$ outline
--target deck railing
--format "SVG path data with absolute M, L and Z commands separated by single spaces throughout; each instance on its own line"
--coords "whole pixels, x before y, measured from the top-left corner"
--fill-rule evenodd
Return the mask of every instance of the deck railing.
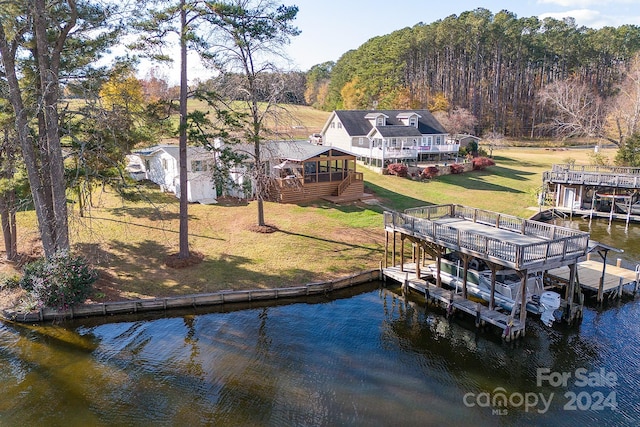
M 421 208 L 410 209 L 402 213 L 385 211 L 384 216 L 385 228 L 402 231 L 420 238 L 439 243 L 454 249 L 465 249 L 486 257 L 491 257 L 512 264 L 517 268 L 525 268 L 529 265 L 556 259 L 574 258 L 584 255 L 587 250 L 589 237 L 588 233 L 493 212 L 456 205 L 435 205 Z M 434 221 L 447 217 L 457 217 L 517 233 L 539 238 L 545 241 L 524 244 L 507 241 L 471 231 L 462 230 L 446 224 L 441 224 Z
M 361 172 L 349 171 L 349 172 L 346 178 L 338 185 L 337 192 L 337 196 L 340 196 L 353 182 L 358 181 L 362 181 L 363 179 L 363 175 Z
M 609 166 L 589 166 L 553 165 L 551 171 L 547 171 L 543 173 L 543 182 L 557 182 L 571 184 L 579 184 L 629 188 L 640 188 L 640 168 L 619 167 Z
M 632 167 L 609 166 L 603 165 L 582 165 L 560 164 L 554 164 L 552 167 L 552 171 L 557 172 L 587 172 L 591 173 L 614 174 L 619 174 L 640 175 L 640 168 Z

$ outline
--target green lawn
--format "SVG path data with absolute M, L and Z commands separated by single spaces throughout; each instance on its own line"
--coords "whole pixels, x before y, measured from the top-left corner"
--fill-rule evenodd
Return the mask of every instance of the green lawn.
M 383 207 L 364 203 L 341 205 L 319 202 L 302 205 L 265 203 L 266 222 L 279 230 L 273 233 L 263 234 L 249 231 L 257 216 L 255 203 L 219 205 L 189 205 L 190 248 L 205 255 L 202 264 L 182 269 L 171 269 L 164 264 L 165 257 L 178 251 L 178 200 L 153 188 L 144 188 L 126 199 L 118 198 L 114 192 L 94 193 L 94 206 L 89 216 L 80 218 L 72 207 L 70 226 L 74 250 L 90 259 L 101 273 L 94 299 L 164 296 L 232 289 L 273 288 L 330 279 L 379 266 L 384 252 Z M 372 191 L 385 208 L 399 210 L 429 204 L 456 203 L 526 217 L 535 213 L 536 193 L 542 183 L 542 172 L 568 159 L 587 162 L 588 150 L 557 151 L 513 148 L 493 151 L 497 165 L 486 170 L 441 177 L 425 182 L 377 174 L 363 167 L 366 189 Z M 38 234 L 33 211 L 19 213 L 19 249 L 21 253 L 34 253 Z

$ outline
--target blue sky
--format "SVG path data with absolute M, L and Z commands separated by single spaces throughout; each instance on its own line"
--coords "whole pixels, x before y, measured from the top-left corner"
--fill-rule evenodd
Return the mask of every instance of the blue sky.
M 455 15 L 481 7 L 496 13 L 505 9 L 521 17 L 537 16 L 541 18 L 549 16 L 560 19 L 567 16 L 575 18 L 578 25 L 596 28 L 629 24 L 640 25 L 640 0 L 514 0 L 510 1 L 448 0 L 400 0 L 396 2 L 388 0 L 279 0 L 288 5 L 295 4 L 300 8 L 295 23 L 302 32 L 299 36 L 293 38 L 291 44 L 287 48 L 287 54 L 293 62 L 293 68 L 305 71 L 314 65 L 331 60 L 336 61 L 346 51 L 357 48 L 372 37 L 388 34 L 401 28 L 413 26 L 420 22 L 428 24 L 451 15 Z

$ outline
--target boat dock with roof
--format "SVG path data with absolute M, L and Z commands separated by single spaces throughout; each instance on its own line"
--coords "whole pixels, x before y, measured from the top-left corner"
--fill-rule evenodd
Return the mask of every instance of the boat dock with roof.
M 588 252 L 589 233 L 480 209 L 453 204 L 447 204 L 408 209 L 404 213 L 387 211 L 383 214 L 386 234 L 384 275 L 443 303 L 448 310 L 457 309 L 474 315 L 482 322 L 493 324 L 501 328 L 506 339 L 516 338 L 525 334 L 527 295 L 522 289 L 527 289 L 527 279 L 532 273 L 543 272 L 555 268 L 568 267 L 570 274 L 565 290 L 563 311 L 566 320 L 570 323 L 582 316 L 582 298 L 579 286 L 575 286 L 578 259 Z M 491 298 L 483 309 L 467 298 L 467 273 L 469 264 L 474 258 L 481 260 L 492 269 Z M 520 279 L 520 287 L 512 312 L 507 314 L 495 307 L 495 282 L 496 270 L 513 269 Z M 440 264 L 442 258 L 448 251 L 457 253 L 462 261 L 464 270 L 461 295 L 442 289 Z M 426 253 L 436 259 L 435 285 L 428 284 L 428 276 L 421 272 Z M 405 264 L 405 240 L 412 244 L 412 264 Z M 401 242 L 400 263 L 396 263 L 397 248 L 396 243 L 398 234 Z M 390 235 L 392 239 L 392 264 L 388 265 Z

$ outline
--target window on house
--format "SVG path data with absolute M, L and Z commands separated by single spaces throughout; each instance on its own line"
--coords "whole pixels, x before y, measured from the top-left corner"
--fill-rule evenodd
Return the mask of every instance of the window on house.
M 163 170 L 168 170 L 168 163 L 167 159 L 162 159 L 162 164 Z
M 335 122 L 331 122 L 330 126 L 331 128 L 335 128 Z
M 205 162 L 201 160 L 193 160 L 191 163 L 191 168 L 192 172 L 206 171 L 207 170 L 207 166 Z
M 342 125 L 339 121 L 337 124 L 338 129 L 341 129 L 342 127 Z
M 410 126 L 417 127 L 417 118 L 415 117 L 411 117 L 409 120 L 409 122 Z
M 438 135 L 437 137 L 436 135 L 436 145 L 441 145 L 442 141 L 442 136 Z
M 384 124 L 384 118 L 382 117 L 378 117 L 377 120 L 377 126 L 383 126 Z
M 146 158 L 144 163 L 145 165 L 145 170 L 148 171 L 150 170 L 150 161 L 147 159 Z

